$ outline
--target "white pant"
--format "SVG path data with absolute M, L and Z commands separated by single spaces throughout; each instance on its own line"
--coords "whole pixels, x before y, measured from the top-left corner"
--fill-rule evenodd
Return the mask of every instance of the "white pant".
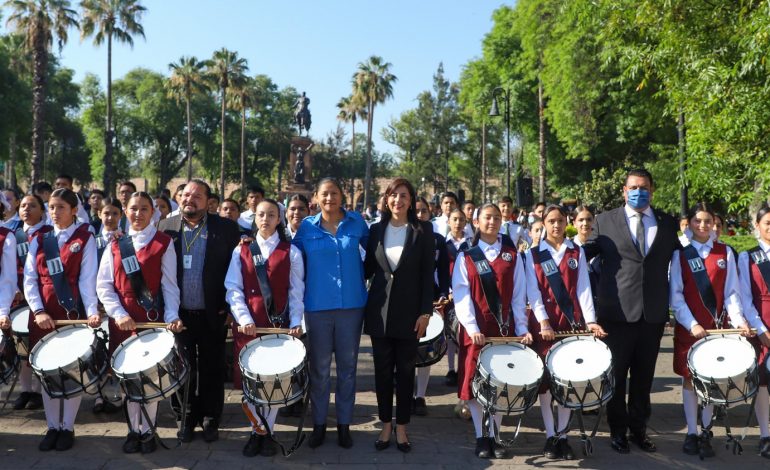
M 47 424 L 49 429 L 65 430 L 74 431 L 74 423 L 81 401 L 82 396 L 78 396 L 68 399 L 55 399 L 50 397 L 47 392 L 43 391 L 42 396 Z M 63 407 L 63 413 L 60 413 Z
M 146 434 L 151 430 L 151 427 L 157 420 L 158 401 L 144 405 L 151 421 L 148 422 L 144 414 L 141 410 L 141 404 L 134 402 L 127 402 L 127 408 L 131 431 L 139 433 Z

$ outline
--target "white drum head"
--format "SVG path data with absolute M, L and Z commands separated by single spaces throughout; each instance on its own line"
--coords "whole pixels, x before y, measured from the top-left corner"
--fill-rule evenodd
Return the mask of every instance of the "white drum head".
M 735 336 L 724 336 L 722 337 L 706 337 L 693 345 L 688 355 L 688 363 L 698 376 L 719 379 L 724 379 L 740 375 L 753 368 L 755 363 L 755 352 L 753 348 L 747 341 Z
M 598 378 L 610 368 L 612 357 L 606 344 L 593 338 L 574 336 L 553 345 L 547 357 L 547 366 L 550 372 L 561 381 L 582 382 Z
M 500 344 L 488 346 L 481 351 L 479 358 L 479 363 L 495 380 L 512 386 L 525 386 L 535 383 L 542 377 L 544 369 L 542 362 L 535 352 L 528 348 L 512 344 Z
M 439 314 L 434 311 L 431 316 L 427 327 L 425 337 L 420 338 L 419 342 L 422 343 L 431 341 L 439 336 L 443 334 L 444 328 L 444 323 L 443 319 Z
M 305 357 L 305 347 L 301 341 L 287 335 L 271 335 L 258 338 L 248 343 L 240 353 L 240 364 L 253 374 L 266 375 L 273 375 L 285 373 L 302 364 Z
M 17 333 L 24 334 L 28 334 L 29 330 L 28 325 L 30 310 L 29 306 L 24 306 L 16 309 L 10 312 L 10 316 L 12 324 L 12 330 Z
M 127 339 L 121 344 L 122 348 L 118 349 L 113 357 L 112 366 L 115 371 L 123 375 L 130 374 L 135 374 L 149 369 L 156 365 L 165 359 L 173 348 L 175 344 L 175 339 L 174 334 L 167 330 L 161 329 L 152 329 Z
M 32 359 L 32 365 L 40 370 L 52 370 L 69 365 L 86 356 L 90 349 L 94 341 L 94 333 L 92 329 L 84 325 L 82 326 L 78 325 L 75 327 L 66 327 L 59 330 L 46 336 L 47 340 L 38 344 L 36 353 Z

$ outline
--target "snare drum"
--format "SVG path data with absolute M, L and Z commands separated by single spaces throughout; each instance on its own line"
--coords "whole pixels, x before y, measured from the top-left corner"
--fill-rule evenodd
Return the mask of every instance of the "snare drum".
M 751 344 L 745 339 L 738 335 L 709 335 L 693 344 L 687 355 L 687 365 L 692 377 L 694 388 L 700 400 L 706 404 L 728 405 L 747 401 L 756 394 L 759 385 L 758 370 L 755 351 Z
M 30 353 L 30 364 L 34 372 L 39 377 L 44 388 L 52 398 L 70 398 L 84 393 L 97 394 L 107 377 L 108 359 L 105 339 L 102 334 L 84 324 L 64 326 L 45 335 L 35 346 Z
M 480 351 L 476 371 L 471 384 L 473 394 L 482 406 L 491 406 L 495 411 L 511 414 L 521 414 L 531 407 L 536 401 L 544 370 L 543 363 L 535 351 L 519 343 L 507 343 L 505 344 L 489 344 Z
M 545 360 L 550 376 L 550 389 L 555 400 L 565 408 L 590 410 L 600 407 L 610 400 L 614 392 L 614 378 L 611 352 L 605 343 L 592 336 L 571 336 L 552 345 Z
M 122 342 L 116 349 L 112 357 L 111 366 L 126 396 L 129 401 L 147 404 L 164 399 L 172 395 L 184 385 L 189 375 L 189 367 L 183 356 L 177 348 L 175 335 L 168 330 L 160 328 L 143 330 Z
M 25 359 L 29 356 L 29 328 L 28 323 L 29 321 L 30 309 L 28 305 L 24 304 L 13 309 L 10 313 L 12 325 L 11 329 L 18 339 L 16 342 L 16 349 L 20 358 Z
M 434 310 L 430 318 L 424 337 L 420 338 L 417 350 L 417 359 L 414 367 L 426 367 L 439 362 L 446 352 L 447 348 L 446 337 L 444 331 L 444 321 L 442 316 Z
M 12 335 L 0 334 L 0 384 L 7 384 L 14 374 L 18 369 L 20 361 Z
M 242 385 L 244 397 L 254 405 L 276 405 L 287 406 L 300 400 L 304 395 L 308 387 L 308 373 L 305 347 L 301 340 L 287 334 L 271 334 L 255 338 L 243 347 L 239 354 L 239 366 L 242 376 Z

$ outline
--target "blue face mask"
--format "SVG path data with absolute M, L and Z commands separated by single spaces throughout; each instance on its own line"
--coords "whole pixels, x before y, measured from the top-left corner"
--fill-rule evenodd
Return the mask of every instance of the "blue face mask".
M 648 207 L 650 203 L 650 193 L 648 190 L 639 188 L 640 189 L 627 190 L 627 201 L 629 206 L 634 209 L 644 209 Z
M 533 224 L 535 221 L 535 217 L 533 216 L 528 216 L 527 221 L 529 225 Z

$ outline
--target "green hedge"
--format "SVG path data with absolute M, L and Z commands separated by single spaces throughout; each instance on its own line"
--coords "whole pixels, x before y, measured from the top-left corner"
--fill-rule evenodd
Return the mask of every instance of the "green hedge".
M 750 249 L 758 245 L 758 243 L 755 237 L 750 235 L 736 235 L 734 236 L 724 236 L 720 237 L 720 241 L 724 242 L 726 244 L 731 246 L 739 253 Z

